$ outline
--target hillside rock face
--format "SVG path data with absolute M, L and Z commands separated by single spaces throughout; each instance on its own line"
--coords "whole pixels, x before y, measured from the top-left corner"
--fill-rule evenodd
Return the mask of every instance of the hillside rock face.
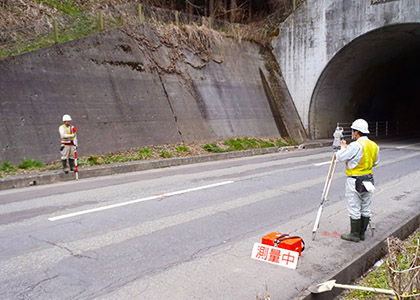
M 144 24 L 134 27 L 124 27 L 10 58 L 0 61 L 0 161 L 19 162 L 23 157 L 34 158 L 45 162 L 59 159 L 59 139 L 58 128 L 63 114 L 70 114 L 78 131 L 79 155 L 97 154 L 137 147 L 170 143 L 214 140 L 240 136 L 275 137 L 288 136 L 300 141 L 305 138 L 304 130 L 284 84 L 277 64 L 270 50 L 254 43 L 225 38 L 210 30 L 203 28 L 183 28 Z

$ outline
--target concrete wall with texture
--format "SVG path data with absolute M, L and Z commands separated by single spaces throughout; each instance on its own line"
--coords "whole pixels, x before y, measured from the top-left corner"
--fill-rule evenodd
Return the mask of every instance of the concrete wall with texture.
M 159 144 L 213 140 L 241 136 L 279 137 L 281 131 L 298 139 L 304 138 L 304 132 L 295 110 L 287 114 L 290 119 L 279 123 L 272 111 L 273 99 L 266 97 L 270 84 L 263 86 L 261 73 L 270 78 L 270 68 L 266 68 L 267 62 L 261 53 L 262 46 L 248 42 L 239 43 L 232 39 L 225 38 L 207 29 L 191 29 L 188 33 L 174 26 L 161 26 L 144 24 L 136 27 L 123 27 L 85 38 L 57 45 L 0 61 L 0 161 L 20 162 L 23 157 L 33 158 L 46 162 L 59 159 L 59 141 L 58 128 L 63 114 L 71 114 L 74 124 L 78 129 L 79 155 L 89 155 Z M 287 92 L 284 101 L 292 103 Z M 282 80 L 280 73 L 275 80 Z

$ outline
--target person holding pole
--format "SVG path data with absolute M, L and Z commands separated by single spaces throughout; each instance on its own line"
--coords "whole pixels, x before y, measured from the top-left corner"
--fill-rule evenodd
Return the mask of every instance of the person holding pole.
M 71 171 L 76 171 L 75 164 L 75 147 L 77 147 L 76 127 L 71 125 L 72 119 L 70 115 L 66 114 L 62 118 L 63 123 L 59 128 L 59 132 L 61 140 L 61 144 L 60 149 L 61 157 L 63 168 L 64 173 L 68 173 L 69 171 L 67 167 L 67 160 L 69 160 L 69 165 Z
M 357 119 L 351 124 L 353 142 L 348 145 L 344 139 L 341 144 L 341 149 L 337 152 L 336 157 L 338 161 L 346 163 L 346 171 L 347 177 L 346 181 L 345 196 L 347 203 L 351 227 L 350 234 L 342 234 L 341 238 L 348 241 L 357 242 L 365 239 L 365 232 L 370 221 L 371 213 L 370 207 L 373 189 L 374 191 L 372 168 L 378 164 L 379 160 L 379 148 L 376 143 L 368 139 L 367 135 L 369 134 L 368 123 L 362 119 Z

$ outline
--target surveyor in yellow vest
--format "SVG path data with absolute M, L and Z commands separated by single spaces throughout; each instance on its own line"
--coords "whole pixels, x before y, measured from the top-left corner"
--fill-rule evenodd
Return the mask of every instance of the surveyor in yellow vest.
M 350 219 L 351 229 L 350 234 L 342 234 L 341 238 L 349 241 L 358 242 L 365 239 L 365 232 L 370 221 L 371 213 L 370 207 L 371 203 L 373 186 L 373 179 L 372 168 L 378 164 L 379 160 L 379 148 L 376 143 L 368 139 L 367 134 L 369 134 L 368 123 L 362 119 L 357 119 L 352 124 L 352 139 L 355 140 L 348 145 L 344 139 L 341 145 L 341 149 L 337 152 L 336 156 L 339 161 L 346 163 L 346 174 L 347 174 L 345 195 L 347 202 Z
M 66 114 L 62 117 L 63 124 L 59 127 L 59 132 L 61 140 L 61 145 L 60 150 L 62 163 L 64 172 L 68 174 L 69 170 L 67 167 L 67 158 L 69 161 L 70 171 L 75 171 L 75 163 L 74 165 L 75 156 L 74 147 L 77 147 L 77 143 L 76 128 L 71 125 L 72 119 L 70 115 Z

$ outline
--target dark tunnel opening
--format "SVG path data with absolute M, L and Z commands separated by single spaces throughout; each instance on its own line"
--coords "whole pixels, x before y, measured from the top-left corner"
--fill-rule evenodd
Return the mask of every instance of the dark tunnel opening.
M 337 122 L 349 123 L 358 118 L 363 118 L 370 122 L 387 121 L 391 124 L 398 124 L 398 133 L 410 135 L 420 132 L 420 23 L 393 25 L 372 31 L 354 40 L 336 54 L 327 65 L 319 79 L 312 96 L 309 117 L 309 129 L 312 138 L 331 138 Z

